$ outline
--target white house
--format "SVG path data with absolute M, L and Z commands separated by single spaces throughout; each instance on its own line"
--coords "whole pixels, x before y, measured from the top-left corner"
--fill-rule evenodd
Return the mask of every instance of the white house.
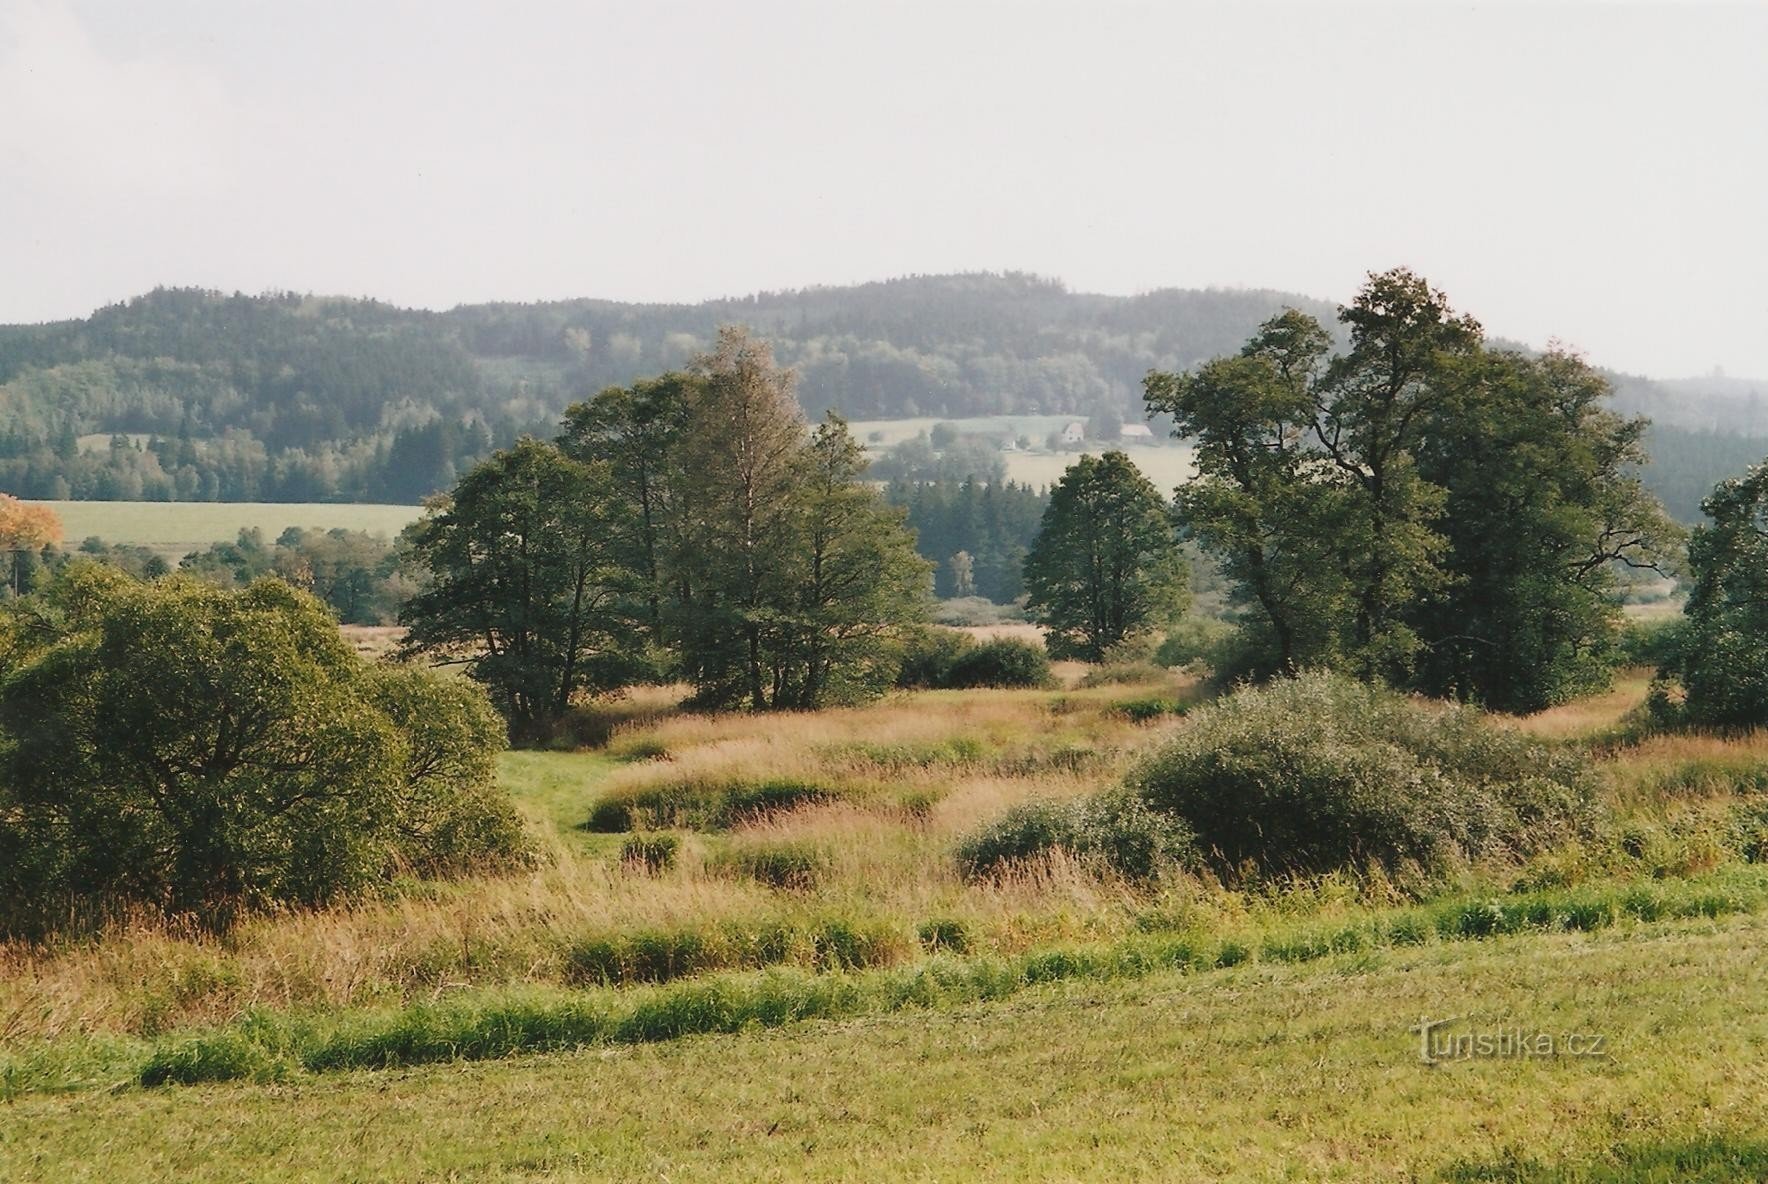
M 1154 438 L 1151 428 L 1145 424 L 1124 424 L 1121 430 L 1121 439 L 1126 441 L 1147 442 L 1152 442 Z
M 1080 421 L 1071 421 L 1061 431 L 1060 437 L 1062 444 L 1079 444 L 1085 441 L 1085 425 Z

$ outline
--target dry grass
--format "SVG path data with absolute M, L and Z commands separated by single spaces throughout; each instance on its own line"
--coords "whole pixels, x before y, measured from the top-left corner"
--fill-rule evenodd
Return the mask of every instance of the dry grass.
M 1376 901 L 1382 886 L 1347 879 L 1240 894 L 1182 879 L 1151 894 L 1057 857 L 986 882 L 964 881 L 950 856 L 959 839 L 1030 797 L 1070 798 L 1112 784 L 1145 751 L 1185 722 L 1131 723 L 1116 706 L 1148 695 L 1148 687 L 1109 686 L 1051 691 L 930 692 L 900 695 L 867 707 L 808 714 L 706 716 L 680 712 L 680 689 L 652 689 L 583 710 L 607 745 L 594 751 L 511 753 L 503 760 L 504 778 L 547 854 L 543 866 L 524 874 L 445 885 L 407 884 L 400 893 L 326 910 L 257 918 L 221 941 L 158 922 L 118 925 L 94 938 L 49 951 L 0 946 L 0 1046 L 72 1033 L 151 1033 L 226 1020 L 249 1007 L 324 1008 L 422 1000 L 465 988 L 565 982 L 572 945 L 597 935 L 774 922 L 807 927 L 842 918 L 908 935 L 934 918 L 956 918 L 985 950 L 1014 954 L 1043 942 L 1115 937 L 1150 923 L 1209 926 L 1250 911 L 1326 917 Z M 1745 738 L 1659 737 L 1610 754 L 1605 765 L 1621 821 L 1648 831 L 1650 874 L 1699 870 L 1717 856 L 1710 838 L 1743 786 L 1768 785 L 1768 734 Z M 598 801 L 683 784 L 732 784 L 759 776 L 824 784 L 837 791 L 818 801 L 735 815 L 682 837 L 677 865 L 651 875 L 620 864 L 621 837 L 580 830 Z M 1516 722 L 1536 734 L 1573 740 L 1611 730 L 1644 692 L 1644 676 L 1634 674 L 1608 695 Z M 758 881 L 732 853 L 784 847 L 814 852 L 820 869 L 812 886 L 774 886 Z M 1551 873 L 1564 882 L 1606 872 L 1607 864 L 1570 852 Z M 1478 884 L 1506 884 L 1515 869 L 1473 869 Z
M 146 1033 L 222 1021 L 250 1007 L 303 1008 L 369 1005 L 435 997 L 467 986 L 563 982 L 571 943 L 599 933 L 840 916 L 883 923 L 909 934 L 932 916 L 959 916 L 993 948 L 1013 952 L 1031 941 L 1126 932 L 1147 900 L 1062 860 L 983 886 L 960 880 L 949 856 L 958 837 L 1030 795 L 1073 796 L 1109 781 L 1168 725 L 1137 726 L 1109 712 L 1123 687 L 1082 691 L 934 692 L 902 696 L 868 707 L 802 715 L 710 716 L 678 713 L 679 690 L 650 690 L 594 706 L 612 737 L 606 752 L 510 753 L 504 775 L 547 854 L 544 866 L 530 873 L 447 885 L 411 885 L 405 894 L 320 911 L 258 917 L 221 941 L 156 922 L 122 923 L 89 940 L 51 951 L 0 946 L 0 1044 L 78 1032 Z M 731 830 L 685 835 L 679 865 L 663 874 L 644 875 L 618 862 L 619 836 L 589 836 L 576 829 L 599 799 L 676 781 L 753 778 L 759 769 L 769 777 L 801 777 L 853 788 L 852 798 L 737 820 Z M 720 855 L 744 844 L 808 844 L 826 855 L 828 871 L 813 892 L 786 892 L 731 873 Z M 1048 757 L 1086 756 L 1084 773 Z
M 1628 715 L 1644 704 L 1653 672 L 1645 668 L 1633 668 L 1619 673 L 1611 689 L 1607 692 L 1515 719 L 1516 726 L 1529 733 L 1549 739 L 1583 739 L 1620 726 Z

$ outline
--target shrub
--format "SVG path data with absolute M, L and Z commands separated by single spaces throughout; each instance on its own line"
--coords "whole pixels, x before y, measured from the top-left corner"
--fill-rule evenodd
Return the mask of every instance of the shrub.
M 1215 870 L 1231 876 L 1248 864 L 1268 873 L 1313 873 L 1378 864 L 1390 870 L 1409 861 L 1427 867 L 1492 853 L 1528 854 L 1590 828 L 1596 781 L 1586 759 L 1489 723 L 1472 708 L 1436 706 L 1335 676 L 1310 674 L 1235 693 L 1191 713 L 1189 726 L 1133 773 L 1126 784 L 1150 808 L 1186 821 Z
M 941 918 L 925 922 L 918 927 L 917 936 L 922 946 L 929 951 L 963 954 L 971 949 L 972 944 L 968 928 L 962 921 L 950 918 Z
M 789 777 L 752 777 L 736 774 L 693 775 L 646 784 L 613 793 L 594 805 L 584 827 L 598 833 L 619 833 L 641 827 L 717 830 L 806 804 L 839 798 L 842 792 L 832 785 Z
M 1170 683 L 1172 676 L 1168 670 L 1147 659 L 1128 659 L 1108 662 L 1092 667 L 1078 684 L 1082 689 L 1116 685 L 1162 685 Z
M 1146 723 L 1171 715 L 1184 714 L 1186 705 L 1175 700 L 1159 696 L 1148 696 L 1116 702 L 1109 709 L 1112 714 L 1120 715 L 1135 723 Z
M 1040 688 L 1054 685 L 1048 656 L 1043 649 L 1026 642 L 1009 639 L 997 639 L 974 647 L 960 654 L 950 665 L 941 685 L 954 689 L 990 687 L 999 688 Z
M 350 650 L 323 604 L 273 578 L 230 592 L 179 576 L 148 583 L 75 563 L 50 590 L 37 615 L 53 629 L 12 650 L 10 675 L 0 686 L 0 725 L 6 736 L 0 807 L 0 931 L 39 932 L 73 913 L 138 906 L 189 916 L 220 930 L 246 912 L 283 904 L 316 905 L 407 872 L 447 874 L 523 858 L 526 848 L 512 806 L 496 786 L 494 761 L 505 735 L 482 692 L 469 685 L 410 668 L 373 666 Z
M 1195 854 L 1189 828 L 1172 816 L 1158 813 L 1131 795 L 1113 791 L 1075 802 L 1030 801 L 1011 808 L 1003 817 L 963 840 L 956 853 L 961 870 L 972 878 L 990 874 L 1008 865 L 1061 850 L 1081 860 L 1094 863 L 1134 880 L 1155 879 L 1168 869 L 1192 863 Z
M 1662 668 L 1674 665 L 1678 658 L 1685 630 L 1685 621 L 1679 617 L 1664 617 L 1659 619 L 1630 621 L 1621 631 L 1617 639 L 1616 659 L 1622 665 Z
M 675 835 L 659 834 L 655 835 L 635 835 L 624 841 L 621 850 L 621 860 L 624 865 L 648 873 L 656 873 L 673 867 L 676 862 L 680 845 L 680 839 Z
M 826 853 L 820 848 L 806 842 L 790 841 L 751 844 L 734 848 L 725 854 L 722 864 L 734 872 L 774 888 L 800 890 L 813 888 L 828 869 L 829 861 Z
M 1182 667 L 1198 664 L 1211 667 L 1218 666 L 1235 633 L 1232 624 L 1214 618 L 1186 616 L 1168 632 L 1154 652 L 1154 661 L 1162 667 Z
M 896 687 L 904 689 L 931 689 L 944 686 L 951 667 L 958 658 L 977 646 L 969 635 L 953 629 L 934 626 L 915 626 L 904 631 Z

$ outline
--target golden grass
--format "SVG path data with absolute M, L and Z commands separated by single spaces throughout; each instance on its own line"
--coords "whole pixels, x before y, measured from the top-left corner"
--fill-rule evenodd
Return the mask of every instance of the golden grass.
M 249 1007 L 316 1008 L 415 1000 L 470 987 L 564 982 L 572 943 L 608 933 L 775 920 L 808 924 L 842 916 L 908 933 L 932 918 L 957 917 L 987 949 L 1014 953 L 1039 942 L 1127 933 L 1155 914 L 1199 921 L 1274 909 L 1322 915 L 1376 899 L 1380 884 L 1352 880 L 1249 894 L 1182 879 L 1151 895 L 1058 857 L 986 882 L 965 882 L 950 856 L 959 839 L 1030 797 L 1068 798 L 1113 784 L 1145 752 L 1185 723 L 1176 717 L 1138 726 L 1113 708 L 1151 693 L 1145 685 L 1053 690 L 904 693 L 866 707 L 802 714 L 706 716 L 680 711 L 680 688 L 649 689 L 584 709 L 609 742 L 601 751 L 508 753 L 499 767 L 544 852 L 543 865 L 527 873 L 444 885 L 407 885 L 403 893 L 319 911 L 258 917 L 221 940 L 159 922 L 119 924 L 92 939 L 45 951 L 0 944 L 0 1045 L 75 1032 L 149 1033 L 226 1019 Z M 1703 866 L 1739 780 L 1768 774 L 1768 733 L 1740 739 L 1657 737 L 1604 758 L 1616 810 L 1645 828 L 1665 872 Z M 729 818 L 721 829 L 685 834 L 676 867 L 649 875 L 620 865 L 621 835 L 591 835 L 580 829 L 598 800 L 684 782 L 757 778 L 799 778 L 841 790 L 833 799 Z M 1644 691 L 1637 673 L 1605 696 L 1516 722 L 1534 734 L 1572 739 L 1611 729 Z M 776 888 L 754 881 L 728 856 L 737 848 L 795 844 L 814 849 L 824 865 L 813 888 Z M 1581 856 L 1566 853 L 1563 882 L 1583 876 Z M 1470 881 L 1503 883 L 1504 869 L 1473 869 Z
M 1582 739 L 1618 727 L 1628 715 L 1644 704 L 1653 673 L 1648 668 L 1633 668 L 1619 672 L 1612 687 L 1606 692 L 1526 716 L 1514 717 L 1515 726 L 1534 735 L 1549 739 Z

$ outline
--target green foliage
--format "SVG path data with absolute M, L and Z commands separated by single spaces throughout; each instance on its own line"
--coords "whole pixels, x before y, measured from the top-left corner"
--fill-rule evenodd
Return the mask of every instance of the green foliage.
M 909 628 L 902 635 L 896 686 L 905 689 L 930 689 L 945 686 L 952 666 L 961 657 L 977 647 L 970 635 L 946 627 L 922 625 Z
M 619 833 L 639 827 L 710 830 L 723 829 L 798 806 L 836 799 L 844 793 L 840 786 L 788 776 L 730 774 L 718 775 L 692 775 L 654 782 L 601 800 L 592 809 L 585 827 L 597 833 Z
M 1404 269 L 1375 275 L 1339 319 L 1349 328 L 1349 349 L 1330 357 L 1331 339 L 1315 319 L 1293 310 L 1269 320 L 1236 356 L 1215 359 L 1189 374 L 1153 373 L 1145 384 L 1149 410 L 1172 415 L 1177 432 L 1195 438 L 1199 478 L 1178 493 L 1179 518 L 1234 584 L 1246 617 L 1238 644 L 1219 653 L 1218 674 L 1259 676 L 1322 666 L 1515 711 L 1536 710 L 1605 684 L 1618 615 L 1613 605 L 1614 565 L 1654 566 L 1676 549 L 1678 533 L 1636 478 L 1643 424 L 1606 411 L 1607 382 L 1580 360 L 1560 352 L 1534 357 L 1486 349 L 1478 322 L 1452 312 L 1443 294 Z
M 621 846 L 620 858 L 623 865 L 648 873 L 655 873 L 667 870 L 675 866 L 680 848 L 680 838 L 669 834 L 642 834 L 630 836 Z
M 609 562 L 627 583 L 630 648 L 650 656 L 653 673 L 679 676 L 694 684 L 696 702 L 707 707 L 804 708 L 861 700 L 887 690 L 896 675 L 900 631 L 922 615 L 927 570 L 897 512 L 861 481 L 865 457 L 838 416 L 808 432 L 792 396 L 791 375 L 775 366 L 766 343 L 729 329 L 688 374 L 670 374 L 627 390 L 614 388 L 569 409 L 559 447 L 573 461 L 608 473 L 603 496 Z
M 1042 648 L 1030 643 L 1009 639 L 997 639 L 965 649 L 950 662 L 939 685 L 951 689 L 990 687 L 1001 688 L 1039 688 L 1055 685 L 1048 656 Z
M 1171 869 L 1195 863 L 1195 849 L 1190 828 L 1170 815 L 1157 812 L 1130 794 L 1111 792 L 1073 802 L 1031 801 L 1015 806 L 995 822 L 966 837 L 957 848 L 957 861 L 965 876 L 980 877 L 1059 850 L 1134 880 L 1152 880 Z
M 180 564 L 180 569 L 223 587 L 242 587 L 263 576 L 272 574 L 323 600 L 344 624 L 385 624 L 394 621 L 401 603 L 413 592 L 412 584 L 400 570 L 395 549 L 386 539 L 366 532 L 335 529 L 324 531 L 289 527 L 269 546 L 260 530 L 243 529 L 234 543 L 215 543 L 206 551 L 190 554 Z
M 1742 478 L 1722 482 L 1702 505 L 1710 522 L 1696 529 L 1688 546 L 1688 566 L 1692 587 L 1685 606 L 1686 622 L 1659 672 L 1668 680 L 1679 682 L 1684 699 L 1677 704 L 1666 695 L 1656 699 L 1657 713 L 1665 722 L 1724 728 L 1756 727 L 1768 722 L 1768 532 L 1768 466 L 1755 468 Z
M 1312 673 L 1242 690 L 1191 712 L 1183 729 L 1129 777 L 1127 787 L 1153 809 L 1182 820 L 1195 831 L 1197 844 L 1220 874 L 1314 873 L 1379 865 L 1391 870 L 1410 863 L 1429 869 L 1497 852 L 1526 854 L 1588 829 L 1593 819 L 1595 776 L 1583 758 L 1486 722 L 1471 708 L 1433 706 L 1333 675 Z
M 1213 669 L 1222 664 L 1228 643 L 1235 633 L 1234 626 L 1218 619 L 1187 615 L 1169 630 L 1154 652 L 1154 661 L 1163 667 L 1176 668 L 1199 664 Z
M 723 854 L 719 865 L 736 874 L 777 889 L 806 890 L 814 887 L 826 872 L 830 862 L 827 852 L 812 843 L 800 841 L 755 841 L 736 845 Z
M 1683 617 L 1664 617 L 1630 621 L 1621 632 L 1616 643 L 1615 656 L 1617 663 L 1624 666 L 1644 666 L 1662 669 L 1674 667 L 1678 663 L 1685 634 L 1685 623 Z
M 958 479 L 911 480 L 899 476 L 891 481 L 884 495 L 891 504 L 905 508 L 906 524 L 915 534 L 918 554 L 935 564 L 934 594 L 947 601 L 967 595 L 957 582 L 953 558 L 961 553 L 968 558 L 973 595 L 1001 605 L 1014 603 L 1024 594 L 1023 561 L 1036 537 L 1049 500 L 1049 493 L 1011 482 Z M 877 464 L 870 475 L 881 479 L 889 476 L 885 465 Z M 974 620 L 961 623 L 985 624 L 993 621 Z
M 148 584 L 90 565 L 74 565 L 36 602 L 23 602 L 34 642 L 11 653 L 0 689 L 0 726 L 6 737 L 4 789 L 0 789 L 0 847 L 10 856 L 0 868 L 0 929 L 31 932 L 82 915 L 141 905 L 222 927 L 244 912 L 278 904 L 315 905 L 410 869 L 426 873 L 456 872 L 522 856 L 523 842 L 511 808 L 495 787 L 493 761 L 502 739 L 496 715 L 474 690 L 419 671 L 369 667 L 343 643 L 327 610 L 312 598 L 268 578 L 232 593 L 177 576 Z
M 546 444 L 527 439 L 473 468 L 448 499 L 408 530 L 415 561 L 429 582 L 401 611 L 409 651 L 465 661 L 470 675 L 488 688 L 518 741 L 545 740 L 578 693 L 620 685 L 635 667 L 627 599 L 631 577 L 614 564 L 606 504 L 611 480 L 605 466 L 571 460 Z
M 1163 497 L 1122 452 L 1112 451 L 1099 458 L 1085 456 L 1070 467 L 1054 491 L 1024 568 L 1029 608 L 1047 632 L 1051 653 L 1099 662 L 1108 650 L 1141 632 L 1167 624 L 1182 608 L 1185 591 L 1185 568 Z

